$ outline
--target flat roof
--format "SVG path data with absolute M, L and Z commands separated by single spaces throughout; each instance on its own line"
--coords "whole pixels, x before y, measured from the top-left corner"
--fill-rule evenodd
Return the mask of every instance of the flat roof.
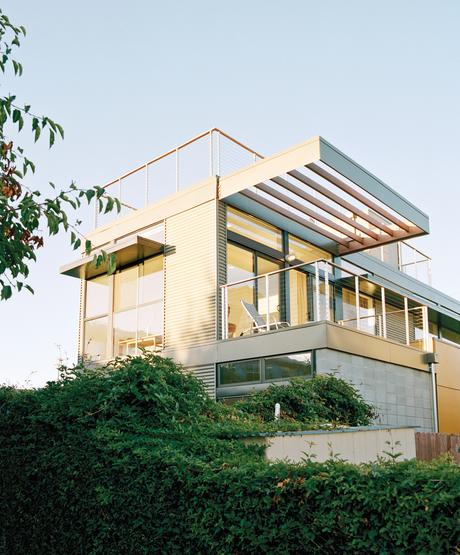
M 375 176 L 319 136 L 285 151 L 261 160 L 228 176 L 220 178 L 218 192 L 219 198 L 258 217 L 262 217 L 287 230 L 294 224 L 309 230 L 311 240 L 318 245 L 340 255 L 347 254 L 422 235 L 429 233 L 429 219 L 427 215 Z

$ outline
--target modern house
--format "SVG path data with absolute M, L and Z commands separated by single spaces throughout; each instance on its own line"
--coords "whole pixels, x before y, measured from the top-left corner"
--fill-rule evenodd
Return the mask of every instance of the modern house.
M 89 237 L 95 248 L 116 254 L 117 270 L 111 277 L 91 263 L 92 257 L 84 257 L 63 267 L 60 272 L 81 279 L 81 306 L 79 340 L 80 356 L 98 363 L 145 349 L 173 358 L 201 378 L 212 396 L 229 401 L 272 383 L 283 383 L 293 377 L 334 372 L 354 383 L 366 399 L 378 407 L 381 424 L 418 426 L 426 431 L 460 432 L 460 303 L 430 286 L 430 260 L 406 241 L 429 232 L 429 217 L 398 193 L 319 136 L 271 157 L 264 157 L 217 129 L 212 129 L 106 184 L 107 193 L 120 199 L 123 207 L 121 215 L 96 216 L 96 225 Z

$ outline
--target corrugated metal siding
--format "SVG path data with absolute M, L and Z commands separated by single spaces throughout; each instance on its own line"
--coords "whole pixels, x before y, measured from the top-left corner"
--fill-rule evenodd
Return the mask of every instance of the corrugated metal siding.
M 217 317 L 218 327 L 217 332 L 220 339 L 222 336 L 222 297 L 220 285 L 227 283 L 227 208 L 225 204 L 219 201 L 217 204 L 217 283 L 218 287 L 217 294 Z
M 206 391 L 212 398 L 216 398 L 216 374 L 214 365 L 207 366 L 199 367 L 189 369 L 194 375 L 204 383 Z
M 216 201 L 211 201 L 165 220 L 165 241 L 167 246 L 165 254 L 165 269 L 164 273 L 165 287 L 164 336 L 165 347 L 181 348 L 209 342 L 216 339 L 216 293 L 217 277 L 216 248 Z

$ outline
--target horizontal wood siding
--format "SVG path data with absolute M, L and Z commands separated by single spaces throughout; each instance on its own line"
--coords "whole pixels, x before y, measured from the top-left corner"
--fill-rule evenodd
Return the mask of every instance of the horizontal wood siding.
M 216 250 L 216 201 L 211 201 L 165 220 L 165 240 L 166 244 L 164 277 L 165 283 L 164 343 L 166 348 L 180 348 L 210 342 L 216 339 L 216 314 L 217 308 L 216 299 L 217 273 Z
M 216 374 L 214 365 L 210 365 L 208 366 L 198 367 L 189 369 L 195 376 L 203 382 L 206 390 L 213 400 L 216 396 Z
M 217 305 L 218 337 L 222 339 L 222 291 L 219 285 L 223 285 L 227 283 L 227 209 L 225 204 L 219 201 L 217 207 L 217 279 L 218 287 L 217 296 L 218 294 Z

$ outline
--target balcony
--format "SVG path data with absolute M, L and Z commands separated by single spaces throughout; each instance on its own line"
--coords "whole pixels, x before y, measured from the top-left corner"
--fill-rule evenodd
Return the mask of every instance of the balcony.
M 425 351 L 431 350 L 428 322 L 428 308 L 414 300 L 381 285 L 366 275 L 355 265 L 340 266 L 328 260 L 320 259 L 307 263 L 299 264 L 260 275 L 246 278 L 221 286 L 222 316 L 223 328 L 222 339 L 229 339 L 249 335 L 260 334 L 322 321 L 330 321 L 342 326 Z
M 431 258 L 406 241 L 399 241 L 399 242 L 374 248 L 365 252 L 370 255 L 410 276 L 431 286 L 432 284 Z

